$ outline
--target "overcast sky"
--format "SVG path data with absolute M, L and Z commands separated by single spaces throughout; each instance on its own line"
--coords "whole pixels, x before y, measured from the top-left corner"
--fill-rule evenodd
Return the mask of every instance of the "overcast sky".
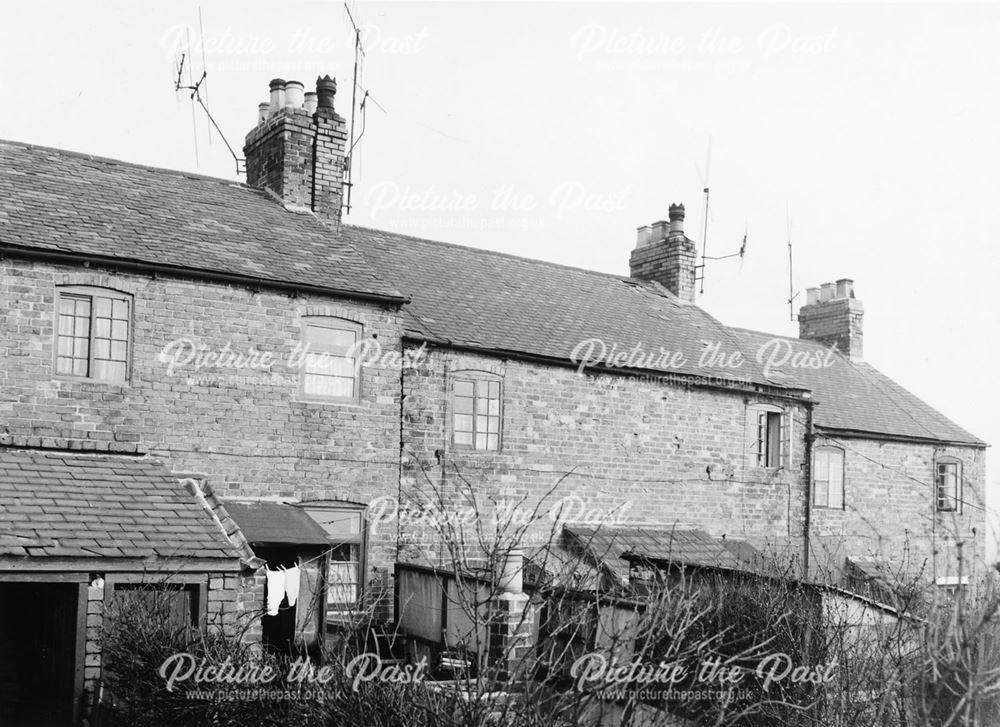
M 670 202 L 686 203 L 688 235 L 702 243 L 703 186 L 711 186 L 708 254 L 732 254 L 748 230 L 747 258 L 710 264 L 701 305 L 725 323 L 786 334 L 798 332 L 789 316 L 787 242 L 790 216 L 795 290 L 850 276 L 865 307 L 865 358 L 974 433 L 992 443 L 1000 442 L 996 388 L 998 313 L 997 201 L 1000 197 L 1000 4 L 822 4 L 410 3 L 352 5 L 366 45 L 361 83 L 370 92 L 365 129 L 356 157 L 354 208 L 346 221 L 614 273 L 626 273 L 637 226 L 665 218 Z M 349 117 L 354 38 L 342 3 L 334 2 L 202 2 L 202 37 L 197 2 L 40 2 L 5 5 L 0 30 L 0 64 L 5 98 L 0 108 L 0 137 L 225 177 L 235 177 L 235 163 L 200 111 L 173 89 L 177 52 L 192 46 L 195 75 L 208 68 L 208 107 L 238 152 L 273 76 L 304 81 L 309 91 L 319 73 L 337 77 L 339 112 Z M 991 481 L 997 481 L 999 460 L 992 455 Z

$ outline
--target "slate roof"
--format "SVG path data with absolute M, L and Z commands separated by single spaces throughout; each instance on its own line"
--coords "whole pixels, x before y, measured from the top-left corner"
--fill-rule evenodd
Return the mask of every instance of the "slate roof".
M 870 434 L 985 446 L 982 442 L 870 366 L 837 355 L 832 368 L 764 372 L 755 353 L 772 335 L 726 327 L 698 306 L 681 301 L 655 283 L 344 224 L 337 232 L 307 214 L 288 212 L 271 196 L 238 183 L 0 140 L 0 248 L 42 250 L 149 263 L 363 295 L 411 297 L 402 310 L 408 336 L 434 343 L 568 363 L 581 341 L 602 341 L 606 352 L 640 349 L 644 355 L 634 368 L 665 374 L 680 374 L 708 384 L 738 383 L 815 392 L 817 425 L 832 432 Z M 747 363 L 738 369 L 699 365 L 705 341 L 717 344 L 723 357 L 739 350 Z M 786 338 L 798 347 L 823 353 L 821 345 Z M 659 359 L 663 351 L 683 356 L 680 363 Z
M 702 377 L 718 384 L 736 378 L 767 386 L 794 388 L 788 381 L 767 379 L 753 357 L 739 370 L 699 365 L 705 341 L 716 343 L 725 356 L 741 348 L 743 341 L 699 306 L 682 301 L 656 283 L 360 227 L 343 226 L 341 234 L 364 252 L 370 261 L 412 299 L 403 309 L 408 336 L 437 343 L 537 356 L 569 363 L 579 343 L 598 338 L 609 350 L 630 351 L 640 344 L 642 352 L 658 358 L 661 350 L 684 354 L 681 366 L 649 359 L 632 368 Z
M 0 449 L 0 556 L 39 558 L 202 558 L 231 560 L 235 569 L 237 553 L 202 505 L 157 461 L 143 458 Z
M 330 540 L 325 530 L 302 509 L 292 505 L 270 502 L 240 502 L 226 501 L 224 505 L 225 509 L 237 524 L 248 542 L 252 545 L 327 545 Z
M 833 433 L 846 432 L 869 433 L 985 446 L 984 442 L 959 426 L 867 363 L 836 354 L 830 357 L 831 366 L 823 368 L 786 368 L 789 379 L 811 390 L 815 401 L 814 424 Z M 731 329 L 744 343 L 744 348 L 754 350 L 777 338 L 784 338 L 792 351 L 824 356 L 828 349 L 819 343 L 741 329 Z
M 701 530 L 693 529 L 669 529 L 646 527 L 618 527 L 574 525 L 564 525 L 564 534 L 570 542 L 604 566 L 622 582 L 628 577 L 629 565 L 621 558 L 626 554 L 631 553 L 688 566 L 725 568 L 737 570 L 760 568 L 766 565 L 762 554 L 743 540 L 716 538 Z
M 134 261 L 363 294 L 398 296 L 396 288 L 379 277 L 347 239 L 337 237 L 311 214 L 290 212 L 269 195 L 237 182 L 131 164 L 88 155 L 0 140 L 0 245 L 110 257 L 121 261 Z

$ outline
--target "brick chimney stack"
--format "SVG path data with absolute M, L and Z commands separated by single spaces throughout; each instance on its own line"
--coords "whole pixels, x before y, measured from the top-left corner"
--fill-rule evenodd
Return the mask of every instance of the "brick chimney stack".
M 807 289 L 807 302 L 799 311 L 800 338 L 819 342 L 829 346 L 833 346 L 853 360 L 862 360 L 863 350 L 863 334 L 862 330 L 863 308 L 862 303 L 854 297 L 853 281 L 845 278 L 833 283 L 825 283 L 820 287 Z
M 681 299 L 690 302 L 695 300 L 696 247 L 693 241 L 686 237 L 683 230 L 685 211 L 684 204 L 672 204 L 669 209 L 669 221 L 660 221 L 638 228 L 637 244 L 630 257 L 630 271 L 631 277 L 660 283 Z
M 278 79 L 271 80 L 269 101 L 258 106 L 258 124 L 247 134 L 244 149 L 248 185 L 271 191 L 290 210 L 312 212 L 321 219 L 336 225 L 341 218 L 347 137 L 346 120 L 334 111 L 335 80 L 327 76 L 317 79 L 315 92 L 304 92 L 303 83 Z

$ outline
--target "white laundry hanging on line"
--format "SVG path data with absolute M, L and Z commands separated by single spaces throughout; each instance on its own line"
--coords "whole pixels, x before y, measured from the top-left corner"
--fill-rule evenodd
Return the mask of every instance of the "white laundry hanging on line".
M 284 592 L 287 597 L 289 606 L 294 606 L 298 598 L 300 587 L 300 578 L 301 572 L 299 566 L 284 570 L 285 579 L 284 588 Z
M 286 589 L 286 570 L 274 570 L 266 569 L 266 613 L 270 616 L 277 616 L 281 602 L 285 595 Z

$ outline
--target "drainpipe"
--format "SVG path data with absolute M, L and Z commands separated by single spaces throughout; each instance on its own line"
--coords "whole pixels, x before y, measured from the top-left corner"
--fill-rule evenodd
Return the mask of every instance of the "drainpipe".
M 806 413 L 805 458 L 804 476 L 805 510 L 803 540 L 803 569 L 802 580 L 808 580 L 809 575 L 811 511 L 812 507 L 811 500 L 811 490 L 812 456 L 813 444 L 816 437 L 813 420 L 813 412 L 815 404 L 812 400 L 805 401 Z

